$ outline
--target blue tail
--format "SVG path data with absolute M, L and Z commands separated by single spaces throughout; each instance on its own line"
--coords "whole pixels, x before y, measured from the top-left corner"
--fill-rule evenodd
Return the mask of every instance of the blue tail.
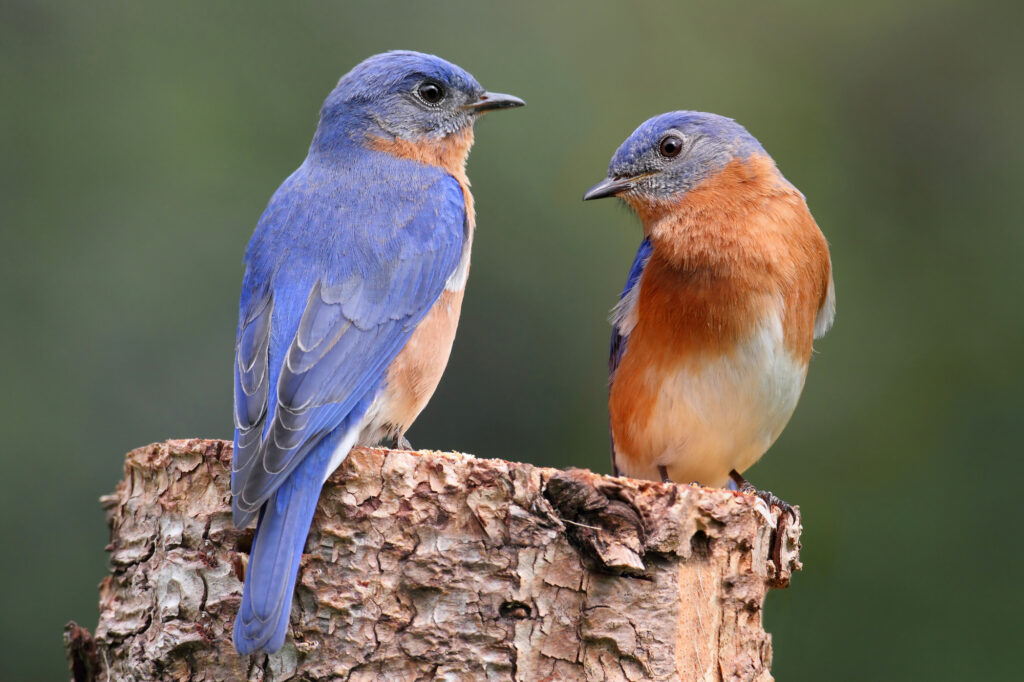
M 246 574 L 241 605 L 235 623 L 233 644 L 239 653 L 245 655 L 261 650 L 271 654 L 283 645 L 286 635 L 299 562 L 308 534 L 334 443 L 332 438 L 327 438 L 313 449 L 264 505 L 258 523 Z

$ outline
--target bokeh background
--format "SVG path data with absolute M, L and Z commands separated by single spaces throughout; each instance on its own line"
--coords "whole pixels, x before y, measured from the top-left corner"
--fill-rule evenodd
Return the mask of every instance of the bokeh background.
M 97 499 L 119 480 L 125 450 L 169 437 L 231 436 L 231 364 L 243 249 L 268 197 L 305 155 L 322 100 L 345 70 L 370 54 L 399 47 L 434 52 L 465 67 L 490 89 L 521 95 L 530 106 L 483 120 L 470 164 L 480 224 L 463 320 L 446 378 L 409 436 L 414 444 L 549 465 L 608 469 L 605 402 L 606 320 L 640 238 L 635 218 L 612 201 L 582 205 L 581 192 L 600 178 L 614 149 L 642 120 L 669 109 L 696 108 L 731 115 L 750 128 L 806 197 L 832 248 L 839 302 L 836 327 L 817 347 L 804 396 L 790 427 L 749 477 L 803 507 L 805 568 L 789 590 L 770 596 L 765 618 L 775 638 L 775 673 L 780 680 L 1012 679 L 1024 639 L 1021 522 L 1024 313 L 1022 204 L 1024 87 L 1023 4 L 974 2 L 550 2 L 40 3 L 4 0 L 0 4 L 0 341 L 2 445 L 0 484 L 0 680 L 65 680 L 60 629 L 69 618 L 94 627 L 107 532 Z

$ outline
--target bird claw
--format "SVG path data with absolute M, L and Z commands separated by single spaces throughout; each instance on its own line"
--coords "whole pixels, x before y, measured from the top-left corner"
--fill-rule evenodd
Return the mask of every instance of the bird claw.
M 782 550 L 786 535 L 786 528 L 790 521 L 797 522 L 798 514 L 794 507 L 771 492 L 757 489 L 739 473 L 734 470 L 729 473 L 731 481 L 739 492 L 752 495 L 757 498 L 756 509 L 765 518 L 772 529 L 771 538 L 771 557 L 776 569 L 776 576 L 781 575 L 782 565 Z M 771 507 L 778 507 L 782 512 L 776 521 L 771 512 Z
M 783 500 L 770 491 L 758 489 L 737 472 L 734 470 L 730 472 L 730 478 L 739 492 L 755 496 L 765 504 L 769 510 L 773 507 L 777 507 L 784 513 L 788 514 L 796 519 L 797 513 L 794 507 L 787 502 Z

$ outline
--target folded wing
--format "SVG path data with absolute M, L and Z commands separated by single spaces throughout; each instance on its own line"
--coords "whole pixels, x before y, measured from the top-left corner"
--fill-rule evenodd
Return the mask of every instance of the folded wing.
M 465 213 L 461 188 L 452 177 L 438 173 L 382 198 L 371 191 L 349 193 L 308 181 L 299 170 L 275 195 L 250 245 L 236 347 L 235 402 L 236 445 L 232 478 L 234 524 L 244 526 L 316 444 L 346 419 L 353 407 L 381 384 L 389 365 L 439 296 L 460 258 L 464 239 Z

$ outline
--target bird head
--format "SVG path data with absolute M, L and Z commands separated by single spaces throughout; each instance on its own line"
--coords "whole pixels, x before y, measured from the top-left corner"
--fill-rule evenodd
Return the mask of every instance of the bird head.
M 393 51 L 370 57 L 344 75 L 324 103 L 314 146 L 330 147 L 344 140 L 362 141 L 368 136 L 384 136 L 412 141 L 446 137 L 472 126 L 477 117 L 489 111 L 521 106 L 525 103 L 515 96 L 488 92 L 467 71 L 436 56 L 410 51 Z
M 765 153 L 759 142 L 740 125 L 731 119 L 715 114 L 691 111 L 674 111 L 651 118 L 635 130 L 616 151 L 610 163 L 607 177 L 584 193 L 584 201 L 617 195 L 633 205 L 679 198 L 704 180 L 716 174 L 732 161 Z

